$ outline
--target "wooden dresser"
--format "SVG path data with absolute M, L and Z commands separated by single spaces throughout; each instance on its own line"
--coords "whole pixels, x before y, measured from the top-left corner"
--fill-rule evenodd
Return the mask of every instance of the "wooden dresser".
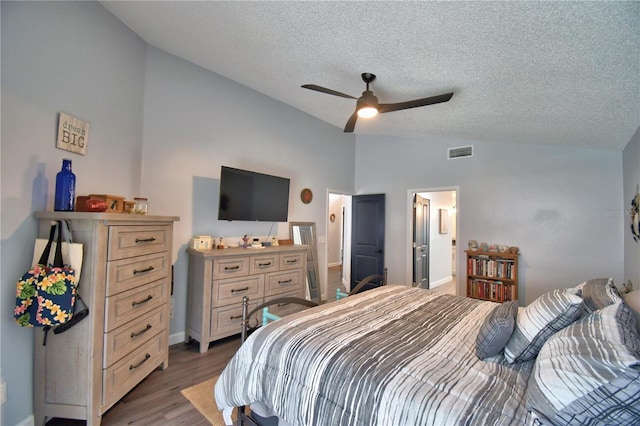
M 206 352 L 210 342 L 239 333 L 241 329 L 242 300 L 245 295 L 249 297 L 249 310 L 268 300 L 280 297 L 295 297 L 304 298 L 306 293 L 305 285 L 307 251 L 309 247 L 300 245 L 266 247 L 261 249 L 245 248 L 231 248 L 200 251 L 189 249 L 189 267 L 186 342 L 195 339 L 200 343 L 200 353 Z M 300 309 L 297 305 L 274 306 L 270 311 L 277 315 L 282 316 Z M 252 321 L 260 321 L 256 316 Z
M 173 222 L 180 218 L 164 216 L 147 216 L 109 213 L 59 212 L 37 212 L 35 216 L 39 221 L 39 238 L 47 238 L 52 220 L 68 220 L 75 241 L 83 244 L 83 263 L 78 289 L 78 293 L 89 309 L 89 315 L 69 330 L 61 334 L 48 333 L 47 343 L 44 347 L 42 329 L 35 330 L 34 416 L 36 425 L 43 425 L 49 418 L 85 419 L 88 426 L 99 425 L 103 414 L 137 384 L 159 366 L 166 370 L 168 363 L 168 342 L 170 306 Z

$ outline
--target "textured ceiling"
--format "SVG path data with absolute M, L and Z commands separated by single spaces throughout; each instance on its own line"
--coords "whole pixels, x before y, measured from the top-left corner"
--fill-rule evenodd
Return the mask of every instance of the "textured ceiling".
M 454 97 L 447 103 L 382 114 L 372 119 L 358 121 L 354 133 L 405 136 L 433 136 L 516 143 L 551 144 L 622 150 L 640 125 L 640 2 L 324 2 L 104 1 L 100 3 L 149 44 L 233 80 L 342 129 L 355 108 L 355 101 L 300 88 L 301 84 L 316 84 L 358 97 L 366 87 L 359 74 L 370 71 L 378 76 L 370 86 L 382 103 L 397 102 L 454 91 Z

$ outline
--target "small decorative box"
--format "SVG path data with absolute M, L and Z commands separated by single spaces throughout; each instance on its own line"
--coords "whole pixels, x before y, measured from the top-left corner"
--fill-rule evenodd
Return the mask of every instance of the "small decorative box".
M 123 213 L 124 209 L 124 201 L 125 197 L 115 196 L 117 195 L 97 194 L 90 194 L 89 197 L 92 198 L 96 198 L 101 199 L 105 201 L 107 205 L 106 213 Z
M 212 237 L 210 236 L 201 236 L 197 235 L 192 238 L 190 247 L 193 249 L 198 250 L 211 250 L 212 248 Z

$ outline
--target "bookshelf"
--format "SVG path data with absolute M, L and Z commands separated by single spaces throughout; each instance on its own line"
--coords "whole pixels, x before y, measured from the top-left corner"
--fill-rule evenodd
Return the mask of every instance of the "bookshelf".
M 467 297 L 498 302 L 504 302 L 518 299 L 518 258 L 519 254 L 515 254 L 503 252 L 491 252 L 466 250 L 467 262 Z

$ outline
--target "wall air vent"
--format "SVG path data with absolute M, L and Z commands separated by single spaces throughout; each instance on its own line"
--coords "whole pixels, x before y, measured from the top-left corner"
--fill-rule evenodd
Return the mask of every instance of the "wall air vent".
M 473 154 L 473 146 L 464 146 L 466 147 L 449 148 L 448 151 L 448 159 L 454 159 L 467 157 L 471 157 Z

